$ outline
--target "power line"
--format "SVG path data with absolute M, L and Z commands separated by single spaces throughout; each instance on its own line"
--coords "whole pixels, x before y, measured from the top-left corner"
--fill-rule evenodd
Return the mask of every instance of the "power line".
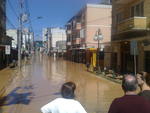
M 12 23 L 8 17 L 7 17 L 5 12 L 0 6 L 0 10 L 3 15 L 8 23 L 15 29 L 16 29 L 16 26 L 13 24 Z
M 12 10 L 14 14 L 17 18 L 18 20 L 19 18 L 19 17 L 11 3 L 10 0 L 7 0 L 9 5 Z
M 32 21 L 31 23 L 30 14 L 29 5 L 28 0 L 26 0 L 25 3 L 26 11 L 28 15 L 29 24 L 30 26 L 31 32 L 33 32 Z

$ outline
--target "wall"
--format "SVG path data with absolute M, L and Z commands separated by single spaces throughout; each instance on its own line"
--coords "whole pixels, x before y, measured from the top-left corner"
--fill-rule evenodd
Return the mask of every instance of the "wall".
M 100 28 L 101 32 L 103 36 L 103 41 L 102 39 L 101 43 L 110 42 L 111 38 L 111 6 L 109 5 L 87 5 L 87 18 L 86 23 L 87 21 L 86 28 L 86 39 L 87 45 L 92 46 L 98 47 L 97 46 L 97 41 L 94 41 L 93 39 L 97 30 Z

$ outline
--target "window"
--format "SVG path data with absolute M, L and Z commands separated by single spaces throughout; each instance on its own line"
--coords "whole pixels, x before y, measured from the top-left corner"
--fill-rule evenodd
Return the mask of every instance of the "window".
M 131 7 L 131 17 L 137 16 L 142 17 L 144 16 L 144 12 L 143 7 L 144 9 L 144 3 L 142 2 L 136 5 Z
M 116 17 L 116 19 L 117 23 L 121 22 L 123 19 L 123 14 L 122 13 L 118 13 Z

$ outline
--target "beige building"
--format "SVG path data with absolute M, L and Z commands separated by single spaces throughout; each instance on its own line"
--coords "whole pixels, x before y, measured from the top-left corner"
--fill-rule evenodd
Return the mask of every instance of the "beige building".
M 135 69 L 134 65 L 136 60 L 136 72 L 143 71 L 145 71 L 150 72 L 150 11 L 150 0 L 113 0 L 112 3 L 112 42 L 113 40 L 112 47 L 112 65 L 113 69 L 119 72 L 124 73 L 134 73 Z M 133 56 L 136 55 L 136 57 Z
M 100 41 L 100 48 L 103 49 L 107 46 L 107 43 L 109 43 L 111 39 L 111 12 L 112 8 L 111 5 L 97 4 L 88 4 L 83 8 L 73 17 L 69 20 L 66 26 L 67 28 L 67 51 L 69 58 L 67 58 L 76 62 L 83 62 L 85 63 L 86 55 L 85 57 L 86 50 L 90 49 L 91 48 L 95 48 L 95 50 L 98 46 L 98 41 L 95 41 L 94 38 L 95 35 L 99 28 L 103 37 L 103 40 Z

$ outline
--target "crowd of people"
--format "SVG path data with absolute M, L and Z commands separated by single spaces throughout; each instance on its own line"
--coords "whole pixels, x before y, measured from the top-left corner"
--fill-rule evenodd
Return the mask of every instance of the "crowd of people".
M 150 74 L 146 73 L 138 73 L 136 76 L 129 74 L 123 76 L 122 83 L 122 88 L 124 92 L 124 95 L 121 97 L 114 99 L 109 108 L 108 113 L 150 113 Z M 61 92 L 62 98 L 57 98 L 49 103 L 45 105 L 41 108 L 41 112 L 44 113 L 87 113 L 86 111 L 80 103 L 76 99 L 75 101 L 75 96 L 74 92 L 76 88 L 76 87 L 75 83 L 71 82 L 66 82 L 68 83 L 64 83 L 61 88 Z M 140 88 L 140 92 L 138 94 L 137 91 L 138 87 Z

